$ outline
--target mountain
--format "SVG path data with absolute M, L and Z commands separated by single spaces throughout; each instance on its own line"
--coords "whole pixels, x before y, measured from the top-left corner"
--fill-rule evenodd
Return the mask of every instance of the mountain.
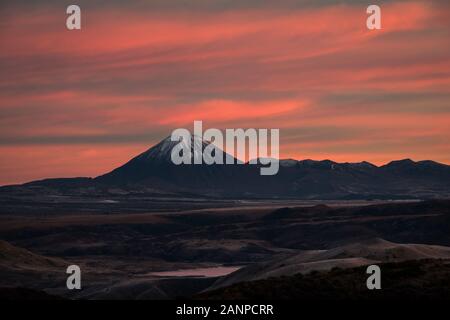
M 20 186 L 0 187 L 0 194 L 6 192 L 38 193 L 43 192 L 50 194 L 88 194 L 117 192 L 125 194 L 130 193 L 145 194 L 205 196 L 223 198 L 284 198 L 307 199 L 400 199 L 423 198 L 448 198 L 450 194 L 450 166 L 432 161 L 415 161 L 408 159 L 394 161 L 382 166 L 377 166 L 368 162 L 350 163 L 339 163 L 329 160 L 323 161 L 286 159 L 280 160 L 280 168 L 278 174 L 271 176 L 260 176 L 261 164 L 224 165 L 220 164 L 208 165 L 204 164 L 178 165 L 173 164 L 170 157 L 172 148 L 177 144 L 168 137 L 123 165 L 110 172 L 95 178 L 51 179 L 36 181 Z M 194 136 L 191 141 L 191 151 L 195 151 L 194 145 L 203 150 L 211 143 Z M 224 161 L 228 156 L 235 161 L 230 155 L 223 153 Z
M 191 141 L 191 157 L 192 165 L 174 165 L 171 159 L 172 148 L 180 142 L 172 141 L 169 136 L 153 147 L 142 153 L 120 167 L 104 175 L 95 178 L 93 182 L 103 185 L 112 185 L 127 189 L 155 191 L 162 191 L 192 193 L 201 193 L 206 192 L 211 195 L 220 194 L 233 187 L 234 183 L 238 178 L 238 172 L 243 170 L 235 169 L 236 166 L 218 165 L 193 164 L 193 159 L 199 148 L 203 150 L 211 144 L 196 136 L 192 136 Z M 236 163 L 236 159 L 224 152 L 223 157 L 224 163 L 228 157 Z

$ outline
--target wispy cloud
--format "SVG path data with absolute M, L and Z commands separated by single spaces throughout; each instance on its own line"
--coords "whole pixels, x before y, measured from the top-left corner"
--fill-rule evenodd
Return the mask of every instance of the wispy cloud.
M 450 134 L 450 7 L 447 1 L 386 1 L 382 3 L 383 30 L 369 32 L 365 27 L 365 8 L 360 1 L 264 1 L 248 0 L 235 2 L 218 0 L 198 1 L 116 1 L 82 1 L 83 31 L 70 32 L 65 29 L 65 8 L 59 1 L 35 1 L 13 1 L 2 3 L 0 18 L 0 150 L 2 154 L 0 184 L 56 175 L 95 175 L 103 172 L 168 135 L 174 127 L 191 125 L 192 120 L 203 120 L 207 126 L 228 127 L 277 127 L 282 129 L 282 156 L 301 158 L 330 158 L 342 161 L 366 160 L 380 163 L 401 156 L 450 162 L 450 152 L 444 141 Z M 43 150 L 50 152 L 59 149 L 72 150 L 70 158 L 58 152 L 52 154 L 52 166 L 47 165 Z M 91 157 L 83 157 L 83 150 L 91 150 Z M 33 154 L 37 155 L 32 165 L 28 160 Z

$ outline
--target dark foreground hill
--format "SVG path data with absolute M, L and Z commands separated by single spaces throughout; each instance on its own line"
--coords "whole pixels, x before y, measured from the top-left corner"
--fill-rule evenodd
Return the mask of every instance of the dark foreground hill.
M 272 260 L 253 264 L 242 268 L 216 281 L 208 290 L 229 286 L 236 283 L 260 280 L 283 276 L 292 276 L 300 273 L 307 274 L 313 271 L 326 271 L 335 268 L 340 268 L 344 269 L 383 263 L 407 261 L 412 260 L 436 259 L 447 260 L 450 262 L 450 247 L 419 244 L 402 244 L 390 242 L 379 238 L 375 238 L 340 246 L 325 250 L 303 250 L 282 258 L 278 257 Z
M 206 292 L 196 295 L 195 299 L 230 300 L 244 299 L 285 300 L 330 300 L 347 301 L 351 300 L 368 301 L 415 300 L 450 301 L 450 261 L 440 260 L 417 260 L 397 263 L 390 263 L 380 264 L 382 274 L 381 281 L 382 290 L 368 290 L 366 286 L 366 267 L 360 267 L 349 269 L 341 269 L 337 268 L 324 272 L 312 272 L 306 275 L 298 274 L 294 276 L 272 278 L 264 280 L 238 283 L 228 287 Z

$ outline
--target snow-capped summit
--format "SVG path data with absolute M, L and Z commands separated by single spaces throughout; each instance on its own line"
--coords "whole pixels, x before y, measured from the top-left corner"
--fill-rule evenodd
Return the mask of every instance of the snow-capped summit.
M 164 162 L 171 162 L 171 154 L 174 147 L 181 144 L 185 150 L 189 149 L 188 142 L 181 139 L 178 141 L 172 141 L 171 136 L 168 136 L 156 145 L 152 147 L 146 151 L 136 157 L 136 159 L 147 161 Z M 197 154 L 199 150 L 204 150 L 204 148 L 210 144 L 210 142 L 202 140 L 202 138 L 195 135 L 191 135 L 190 147 L 191 151 L 191 158 L 195 156 L 202 156 Z

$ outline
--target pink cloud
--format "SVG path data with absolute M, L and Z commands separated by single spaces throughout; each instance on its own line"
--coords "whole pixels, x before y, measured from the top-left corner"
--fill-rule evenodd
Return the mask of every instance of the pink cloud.
M 0 133 L 9 146 L 3 146 L 0 181 L 23 181 L 45 176 L 96 175 L 133 156 L 143 145 L 134 141 L 135 146 L 97 144 L 88 146 L 89 139 L 106 136 L 165 135 L 176 127 L 191 125 L 193 120 L 203 120 L 207 126 L 284 128 L 288 133 L 283 138 L 282 155 L 301 157 L 327 157 L 339 160 L 370 160 L 377 162 L 410 154 L 415 157 L 449 161 L 449 150 L 442 145 L 441 137 L 450 135 L 450 111 L 446 106 L 450 85 L 450 38 L 446 36 L 450 27 L 449 13 L 435 3 L 422 1 L 382 4 L 383 30 L 374 32 L 365 29 L 365 6 L 330 6 L 292 10 L 242 10 L 194 12 L 138 12 L 126 9 L 119 11 L 94 9 L 86 13 L 82 32 L 66 31 L 60 10 L 17 12 L 3 19 L 0 60 L 3 71 L 0 77 Z M 362 131 L 361 136 L 338 139 L 329 134 L 328 140 L 297 141 L 296 130 L 319 132 L 324 129 Z M 370 101 L 370 95 L 386 96 L 393 93 L 403 95 L 418 93 L 436 94 L 444 100 L 433 99 L 421 104 L 407 100 L 401 102 L 384 100 Z M 360 93 L 371 93 L 367 99 L 344 105 L 326 100 L 330 95 Z M 47 164 L 44 152 L 59 152 L 72 153 L 72 159 L 62 154 Z M 71 145 L 50 145 L 51 138 L 61 141 L 66 137 L 72 139 Z M 443 106 L 438 112 L 429 110 L 437 103 Z M 382 144 L 390 136 L 391 146 Z M 71 167 L 71 163 L 79 163 L 76 170 Z M 26 146 L 32 138 L 34 146 Z M 35 146 L 42 138 L 42 147 Z M 13 172 L 21 172 L 15 179 Z M 373 153 L 365 150 L 372 146 Z

